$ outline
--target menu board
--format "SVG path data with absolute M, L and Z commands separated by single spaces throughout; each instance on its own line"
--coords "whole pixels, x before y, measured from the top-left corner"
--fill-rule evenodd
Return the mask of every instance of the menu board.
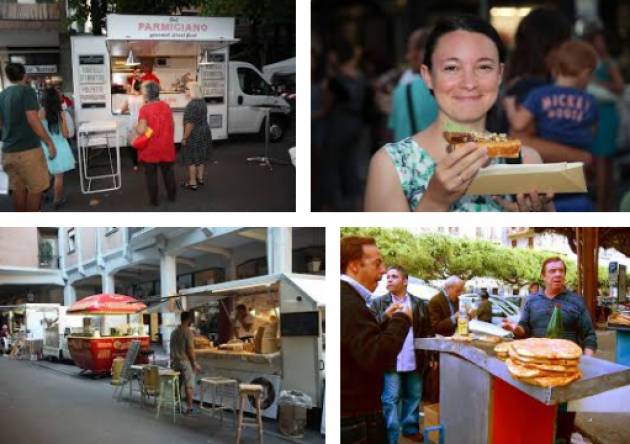
M 106 107 L 107 93 L 107 82 L 105 60 L 104 55 L 83 55 L 79 57 L 79 97 L 82 108 L 102 108 Z
M 209 65 L 199 65 L 198 77 L 203 96 L 210 98 L 224 98 L 226 88 L 225 77 L 225 54 L 209 54 L 208 56 L 210 63 Z

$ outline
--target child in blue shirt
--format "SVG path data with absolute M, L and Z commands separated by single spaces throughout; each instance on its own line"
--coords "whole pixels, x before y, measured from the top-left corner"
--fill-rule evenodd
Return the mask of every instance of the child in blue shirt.
M 537 134 L 542 138 L 590 151 L 595 138 L 595 131 L 598 119 L 597 103 L 595 97 L 584 91 L 597 64 L 597 56 L 592 46 L 585 42 L 571 39 L 560 46 L 553 61 L 551 70 L 555 83 L 551 85 L 545 85 L 532 90 L 521 105 L 517 106 L 514 98 L 505 99 L 505 108 L 512 130 L 521 131 L 535 123 Z M 557 211 L 593 211 L 593 204 L 586 194 L 557 195 L 555 201 Z

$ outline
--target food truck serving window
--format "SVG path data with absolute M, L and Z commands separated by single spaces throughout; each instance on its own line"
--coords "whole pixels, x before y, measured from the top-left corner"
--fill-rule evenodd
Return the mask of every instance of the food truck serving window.
M 283 313 L 280 318 L 281 332 L 282 336 L 319 336 L 319 313 L 315 311 L 312 312 Z

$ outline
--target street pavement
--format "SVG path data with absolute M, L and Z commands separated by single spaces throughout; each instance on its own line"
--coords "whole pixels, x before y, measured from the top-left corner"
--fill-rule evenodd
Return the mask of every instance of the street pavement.
M 133 171 L 130 148 L 126 147 L 121 149 L 122 168 L 122 188 L 116 191 L 92 194 L 81 194 L 78 168 L 65 174 L 64 181 L 66 204 L 56 211 L 104 211 L 108 212 L 125 211 L 200 211 L 208 212 L 223 211 L 239 212 L 244 211 L 284 211 L 291 212 L 295 211 L 295 167 L 291 164 L 288 149 L 295 146 L 295 131 L 292 127 L 281 142 L 269 144 L 269 156 L 286 163 L 286 165 L 274 165 L 271 171 L 265 166 L 245 161 L 248 157 L 263 156 L 265 152 L 264 143 L 254 136 L 235 136 L 226 141 L 217 141 L 214 145 L 214 162 L 210 163 L 206 169 L 204 186 L 195 191 L 184 189 L 181 185 L 187 178 L 186 167 L 177 162 L 175 169 L 176 181 L 178 187 L 176 201 L 171 202 L 167 200 L 162 178 L 158 172 L 159 204 L 156 208 L 150 205 L 145 183 L 145 176 L 141 166 L 139 171 Z M 15 211 L 8 196 L 0 195 L 0 211 Z M 94 164 L 103 164 L 106 160 L 105 152 L 93 160 Z M 43 211 L 53 211 L 49 203 L 43 206 Z
M 172 416 L 164 415 L 156 419 L 154 407 L 142 407 L 137 394 L 132 402 L 112 399 L 113 387 L 109 384 L 110 378 L 94 379 L 79 375 L 79 369 L 73 365 L 36 361 L 16 360 L 0 355 L 0 443 L 23 444 L 76 444 L 143 443 L 154 444 L 191 443 L 234 443 L 235 435 L 231 413 L 226 411 L 222 428 L 217 419 L 206 416 L 192 417 L 178 415 L 173 425 Z M 264 443 L 269 444 L 293 441 L 279 434 L 276 421 L 264 419 Z M 317 431 L 307 430 L 304 440 L 298 440 L 308 444 L 323 443 L 324 439 Z M 241 442 L 245 444 L 257 442 L 256 428 L 245 428 Z

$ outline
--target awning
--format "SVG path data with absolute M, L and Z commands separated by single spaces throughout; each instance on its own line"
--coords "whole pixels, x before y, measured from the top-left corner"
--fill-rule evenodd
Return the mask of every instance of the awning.
M 106 45 L 111 56 L 116 57 L 126 57 L 131 49 L 136 57 L 171 57 L 175 56 L 182 57 L 196 57 L 206 50 L 212 52 L 229 46 L 240 41 L 237 39 L 226 39 L 228 40 L 210 41 L 204 42 L 172 41 L 138 40 L 107 40 Z
M 283 75 L 288 75 L 296 73 L 296 57 L 284 60 L 264 66 L 262 72 L 269 81 L 274 74 Z
M 179 295 L 191 297 L 200 296 L 208 296 L 217 298 L 221 298 L 229 296 L 238 296 L 264 292 L 270 290 L 276 291 L 278 285 L 282 282 L 286 282 L 297 287 L 304 295 L 309 300 L 320 307 L 325 305 L 325 280 L 323 276 L 300 274 L 281 274 L 267 275 L 245 279 L 231 281 L 179 290 Z M 188 307 L 195 307 L 197 301 L 189 298 Z
M 147 308 L 145 304 L 130 296 L 114 294 L 99 294 L 90 296 L 79 301 L 70 306 L 66 313 L 72 314 L 95 315 L 112 315 L 135 314 Z

